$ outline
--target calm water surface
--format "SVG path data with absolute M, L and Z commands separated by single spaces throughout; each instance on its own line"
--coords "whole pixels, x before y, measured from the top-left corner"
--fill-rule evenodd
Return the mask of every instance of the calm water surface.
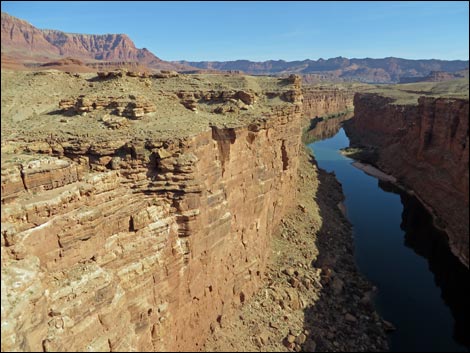
M 392 186 L 381 182 L 351 165 L 352 160 L 339 154 L 339 149 L 349 146 L 349 140 L 342 127 L 337 134 L 330 138 L 308 145 L 313 151 L 319 167 L 330 172 L 334 171 L 338 180 L 342 183 L 348 217 L 353 226 L 354 232 L 356 261 L 361 272 L 379 289 L 376 301 L 377 308 L 381 315 L 396 326 L 398 330 L 389 335 L 391 351 L 468 351 L 470 334 L 468 320 L 470 291 L 468 278 L 469 272 L 449 251 L 445 236 L 432 226 L 432 218 L 414 198 L 400 192 Z

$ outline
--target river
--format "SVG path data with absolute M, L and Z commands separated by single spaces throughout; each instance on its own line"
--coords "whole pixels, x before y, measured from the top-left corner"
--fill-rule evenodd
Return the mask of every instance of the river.
M 404 193 L 390 184 L 378 180 L 351 165 L 353 160 L 340 154 L 339 149 L 349 146 L 349 140 L 343 129 L 339 130 L 334 136 L 308 145 L 313 151 L 319 167 L 329 172 L 334 172 L 343 187 L 347 216 L 353 227 L 356 262 L 360 270 L 378 289 L 375 301 L 377 309 L 384 319 L 394 324 L 398 329 L 389 335 L 390 351 L 469 351 L 469 308 L 470 288 L 468 279 L 469 271 L 449 250 L 445 235 L 432 226 L 432 218 L 415 198 Z

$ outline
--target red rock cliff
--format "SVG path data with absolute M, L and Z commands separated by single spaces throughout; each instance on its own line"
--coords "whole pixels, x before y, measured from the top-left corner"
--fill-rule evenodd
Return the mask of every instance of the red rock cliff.
M 259 286 L 266 263 L 271 233 L 295 198 L 296 178 L 301 130 L 301 95 L 292 93 L 292 104 L 281 107 L 259 122 L 237 128 L 214 127 L 208 131 L 185 139 L 164 141 L 101 141 L 71 140 L 52 149 L 63 157 L 33 155 L 18 168 L 7 168 L 8 161 L 2 162 L 2 306 L 2 350 L 65 351 L 71 350 L 86 351 L 185 351 L 198 349 L 214 325 L 218 325 L 225 315 L 251 295 Z
M 10 54 L 21 58 L 26 57 L 35 57 L 37 56 L 50 57 L 54 58 L 59 56 L 59 49 L 52 44 L 48 42 L 41 31 L 25 21 L 14 17 L 2 12 L 1 15 L 1 51 L 5 54 Z
M 377 166 L 397 177 L 407 186 L 416 192 L 417 196 L 428 206 L 437 217 L 438 223 L 448 233 L 451 249 L 468 267 L 469 261 L 469 120 L 469 100 L 421 97 L 417 105 L 393 105 L 391 99 L 372 94 L 356 94 L 354 99 L 355 115 L 347 129 L 353 143 L 378 147 L 379 155 Z
M 159 61 L 159 59 L 145 49 L 137 49 L 131 39 L 126 34 L 116 34 L 94 35 L 66 33 L 60 31 L 50 30 L 42 30 L 45 39 L 59 50 L 61 56 L 68 56 L 78 58 L 112 61 L 138 61 L 142 62 Z
M 303 98 L 303 105 L 304 117 L 307 119 L 324 116 L 335 113 L 352 110 L 354 93 L 350 91 L 335 89 L 325 89 L 305 86 L 302 90 Z
M 85 34 L 67 33 L 56 30 L 40 30 L 25 21 L 1 12 L 1 52 L 15 58 L 19 61 L 42 62 L 68 57 L 78 58 L 87 61 L 119 62 L 136 63 L 157 69 L 182 70 L 193 69 L 185 65 L 163 61 L 145 48 L 141 49 L 137 48 L 131 39 L 126 34 Z

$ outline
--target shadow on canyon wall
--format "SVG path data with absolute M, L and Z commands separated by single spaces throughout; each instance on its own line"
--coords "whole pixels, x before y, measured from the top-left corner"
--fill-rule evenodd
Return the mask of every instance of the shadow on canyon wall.
M 404 245 L 410 248 L 418 255 L 426 259 L 430 270 L 433 274 L 436 286 L 440 288 L 442 299 L 451 311 L 454 320 L 453 337 L 455 341 L 470 349 L 470 338 L 468 334 L 470 326 L 469 314 L 470 310 L 470 284 L 468 280 L 469 271 L 450 250 L 446 233 L 434 227 L 432 217 L 416 197 L 403 192 L 389 183 L 379 182 L 379 186 L 385 191 L 399 193 L 403 207 L 401 229 L 405 232 Z

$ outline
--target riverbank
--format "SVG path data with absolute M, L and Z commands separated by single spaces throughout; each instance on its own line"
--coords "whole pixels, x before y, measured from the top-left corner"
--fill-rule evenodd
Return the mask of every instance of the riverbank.
M 395 183 L 397 182 L 396 178 L 383 172 L 377 168 L 376 168 L 371 165 L 365 164 L 357 161 L 350 164 L 354 165 L 353 166 L 363 171 L 367 174 L 375 177 L 379 179 L 380 180 L 388 182 Z
M 466 310 L 468 299 L 467 280 L 469 271 L 453 256 L 445 242 L 439 242 L 438 238 L 443 240 L 442 234 L 433 226 L 432 217 L 415 197 L 411 197 L 404 190 L 394 187 L 392 183 L 379 180 L 352 165 L 353 160 L 338 153 L 350 144 L 344 130 L 340 129 L 334 137 L 314 144 L 310 146 L 314 151 L 318 166 L 334 174 L 342 185 L 347 211 L 347 217 L 353 226 L 354 242 L 357 265 L 363 275 L 378 288 L 376 299 L 377 309 L 382 317 L 394 324 L 398 329 L 389 336 L 390 351 L 465 351 L 466 339 L 462 336 L 463 328 L 468 328 Z
M 338 206 L 344 198 L 341 186 L 334 176 L 318 168 L 306 146 L 301 154 L 299 170 L 298 201 L 297 207 L 283 219 L 272 240 L 270 263 L 265 274 L 266 282 L 259 292 L 246 302 L 235 315 L 225 318 L 211 328 L 213 333 L 204 346 L 204 351 L 385 351 L 387 347 L 385 331 L 389 324 L 383 322 L 373 307 L 374 288 L 358 271 L 354 260 L 352 231 L 351 226 Z

